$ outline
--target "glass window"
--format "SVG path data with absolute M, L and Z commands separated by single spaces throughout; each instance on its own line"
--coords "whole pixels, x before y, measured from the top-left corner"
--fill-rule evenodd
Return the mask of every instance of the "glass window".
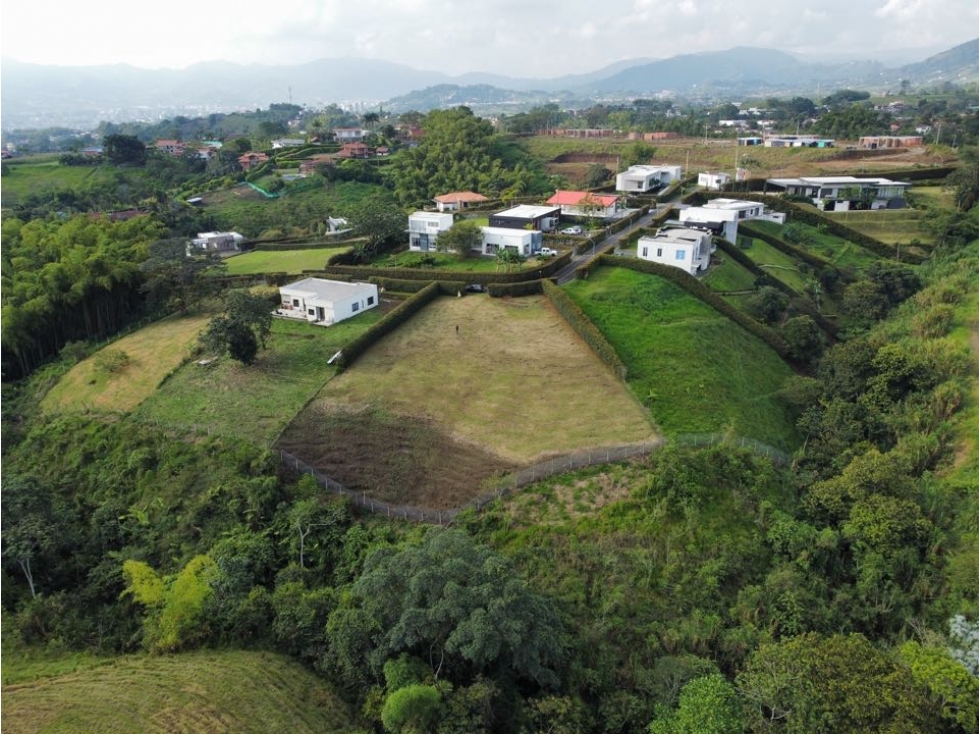
M 642 250 L 642 257 L 648 257 L 648 247 L 643 247 Z
M 300 300 L 296 298 L 292 299 L 292 304 L 295 308 L 300 306 Z
M 359 309 L 359 303 L 356 303 L 356 302 L 352 304 L 352 312 L 357 312 Z
M 374 304 L 374 300 L 375 300 L 373 296 L 371 296 L 367 298 L 367 305 L 369 306 Z
M 662 248 L 657 248 L 657 254 L 656 252 L 657 257 L 662 257 L 663 253 L 663 252 Z
M 679 260 L 685 260 L 685 254 L 686 256 L 685 250 L 677 250 L 676 253 L 676 259 Z

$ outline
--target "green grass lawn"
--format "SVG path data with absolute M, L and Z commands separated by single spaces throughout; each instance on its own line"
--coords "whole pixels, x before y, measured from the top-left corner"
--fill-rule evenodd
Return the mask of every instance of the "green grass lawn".
M 295 250 L 256 250 L 228 258 L 225 262 L 227 275 L 240 275 L 278 272 L 293 273 L 300 273 L 304 270 L 322 269 L 332 255 L 350 249 L 346 247 L 325 247 Z
M 117 169 L 110 166 L 62 166 L 57 161 L 37 162 L 7 162 L 10 171 L 2 177 L 2 203 L 5 208 L 15 206 L 29 194 L 42 194 L 46 192 L 72 188 L 86 187 L 101 184 L 110 185 L 114 179 Z
M 750 247 L 741 249 L 741 251 L 768 273 L 786 284 L 798 293 L 803 294 L 808 279 L 806 275 L 799 270 L 799 262 L 768 244 L 758 239 L 753 239 Z
M 842 268 L 857 272 L 881 258 L 876 255 L 845 239 L 829 233 L 821 231 L 817 228 L 800 222 L 793 222 L 789 225 L 781 225 L 775 222 L 753 221 L 749 225 L 785 242 L 784 233 L 786 226 L 791 226 L 802 234 L 807 240 L 802 243 L 786 243 L 806 250 Z
M 354 732 L 356 717 L 325 680 L 285 656 L 263 652 L 239 651 L 202 651 L 160 656 L 133 655 L 115 658 L 93 658 L 79 662 L 72 655 L 60 669 L 51 661 L 46 672 L 29 665 L 24 668 L 4 650 L 2 726 L 4 732 L 99 732 L 103 734 L 184 732 L 188 734 L 230 732 L 265 734 L 269 732 Z
M 785 379 L 793 374 L 790 368 L 766 345 L 694 297 L 666 280 L 624 268 L 597 268 L 587 280 L 577 280 L 567 286 L 567 291 L 611 342 L 627 366 L 629 384 L 667 435 L 732 431 L 735 435 L 757 439 L 782 449 L 794 447 L 799 441 L 791 414 L 775 395 Z
M 908 246 L 914 239 L 925 245 L 934 244 L 934 235 L 927 230 L 925 223 L 930 213 L 925 210 L 902 209 L 896 210 L 833 212 L 824 212 L 825 217 L 888 244 L 900 243 Z
M 915 201 L 915 206 L 918 206 L 918 201 L 924 208 L 933 209 L 941 209 L 954 210 L 955 206 L 954 191 L 943 186 L 919 186 L 915 185 L 910 193 Z
M 96 368 L 98 352 L 74 366 L 43 399 L 42 408 L 47 411 L 91 409 L 103 411 L 127 411 L 132 409 L 154 392 L 162 379 L 188 355 L 199 333 L 207 324 L 210 315 L 182 316 L 168 317 L 147 326 L 109 345 L 105 350 L 121 350 L 129 356 L 130 363 L 119 371 L 111 373 Z
M 205 368 L 193 362 L 183 366 L 134 412 L 136 417 L 183 430 L 205 431 L 213 434 L 237 437 L 259 445 L 269 444 L 301 408 L 337 371 L 326 362 L 345 344 L 381 318 L 381 309 L 374 309 L 330 327 L 315 326 L 302 322 L 280 319 L 274 321 L 268 349 L 260 351 L 255 364 L 244 366 L 225 356 Z
M 755 289 L 754 282 L 757 277 L 745 267 L 719 250 L 711 258 L 711 265 L 702 282 L 713 290 L 718 291 L 738 291 Z

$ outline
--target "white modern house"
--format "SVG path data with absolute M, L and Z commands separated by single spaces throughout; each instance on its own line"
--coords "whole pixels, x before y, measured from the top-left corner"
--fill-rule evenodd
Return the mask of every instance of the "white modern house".
M 451 228 L 453 224 L 453 215 L 449 213 L 417 211 L 410 215 L 408 221 L 409 249 L 415 251 L 430 251 L 436 249 L 436 242 L 439 234 Z
M 243 235 L 233 232 L 208 232 L 198 233 L 197 237 L 191 240 L 191 244 L 187 249 L 189 255 L 196 249 L 208 252 L 232 252 L 240 250 L 240 246 L 244 239 Z
M 279 149 L 291 147 L 298 147 L 304 145 L 306 141 L 304 138 L 284 138 L 280 139 L 275 139 L 271 141 L 272 149 Z
M 682 167 L 678 165 L 665 165 L 661 166 L 643 165 L 633 165 L 623 172 L 616 175 L 616 190 L 625 193 L 645 193 L 670 184 L 682 178 Z
M 490 227 L 551 231 L 557 227 L 560 220 L 561 210 L 560 206 L 551 206 L 529 205 L 523 204 L 504 211 L 491 214 L 488 223 Z
M 905 193 L 912 184 L 878 177 L 868 178 L 859 178 L 851 176 L 831 176 L 825 177 L 776 178 L 767 179 L 767 186 L 777 189 L 788 195 L 804 196 L 810 198 L 816 206 L 825 211 L 845 211 L 858 208 L 876 209 L 896 209 L 905 207 Z
M 368 131 L 358 127 L 340 127 L 333 130 L 336 139 L 340 144 L 347 143 L 360 142 L 368 133 Z
M 527 230 L 498 227 L 485 226 L 481 228 L 483 237 L 481 254 L 493 256 L 499 251 L 507 248 L 512 249 L 524 256 L 528 256 L 540 250 L 543 240 L 543 233 L 538 230 Z
M 614 195 L 606 195 L 580 191 L 565 191 L 559 190 L 544 203 L 548 205 L 559 206 L 562 216 L 578 216 L 604 219 L 614 217 L 618 211 L 621 197 Z
M 637 253 L 639 258 L 682 269 L 691 275 L 707 269 L 713 248 L 710 232 L 698 229 L 684 228 L 661 228 L 653 237 L 640 237 L 637 244 Z
M 378 290 L 376 284 L 335 281 L 317 278 L 306 278 L 280 288 L 281 303 L 275 314 L 282 317 L 302 319 L 317 325 L 328 326 L 352 317 L 359 313 L 379 305 Z
M 698 175 L 697 185 L 705 188 L 709 190 L 719 190 L 730 181 L 731 177 L 729 174 L 722 172 L 710 173 L 712 172 L 703 172 Z
M 753 219 L 761 219 L 784 223 L 786 214 L 769 212 L 761 202 L 721 198 L 716 198 L 699 207 L 690 207 L 679 210 L 678 217 L 680 223 L 700 228 L 709 228 L 715 234 L 733 243 L 737 243 L 738 222 Z

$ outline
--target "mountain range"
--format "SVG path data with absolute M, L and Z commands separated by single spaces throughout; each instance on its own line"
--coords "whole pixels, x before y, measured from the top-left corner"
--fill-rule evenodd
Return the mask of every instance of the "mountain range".
M 893 88 L 906 78 L 913 86 L 979 80 L 979 38 L 915 63 L 891 67 L 875 61 L 813 62 L 771 49 L 745 47 L 659 59 L 642 58 L 623 60 L 592 72 L 546 79 L 518 78 L 486 73 L 470 73 L 456 76 L 376 59 L 344 58 L 323 59 L 295 66 L 241 65 L 228 62 L 205 62 L 182 69 L 144 69 L 126 65 L 78 67 L 35 65 L 4 59 L 0 65 L 0 103 L 3 129 L 58 127 L 93 128 L 99 121 L 153 120 L 178 114 L 193 115 L 266 107 L 269 103 L 291 101 L 317 108 L 331 102 L 355 108 L 383 106 L 394 111 L 469 103 L 526 106 L 549 101 L 632 99 L 638 96 L 666 93 L 709 98 L 823 92 L 842 87 L 874 89 Z

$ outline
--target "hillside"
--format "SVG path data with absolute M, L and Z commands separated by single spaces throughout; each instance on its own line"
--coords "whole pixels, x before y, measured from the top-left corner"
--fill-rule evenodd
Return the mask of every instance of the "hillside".
M 208 651 L 169 656 L 129 656 L 99 661 L 97 665 L 10 683 L 17 665 L 5 652 L 2 718 L 2 730 L 9 734 L 98 731 L 103 734 L 142 732 L 148 734 L 178 732 L 209 734 L 216 732 L 267 734 L 274 732 L 354 732 L 355 716 L 329 684 L 289 658 L 272 653 L 237 651 Z

